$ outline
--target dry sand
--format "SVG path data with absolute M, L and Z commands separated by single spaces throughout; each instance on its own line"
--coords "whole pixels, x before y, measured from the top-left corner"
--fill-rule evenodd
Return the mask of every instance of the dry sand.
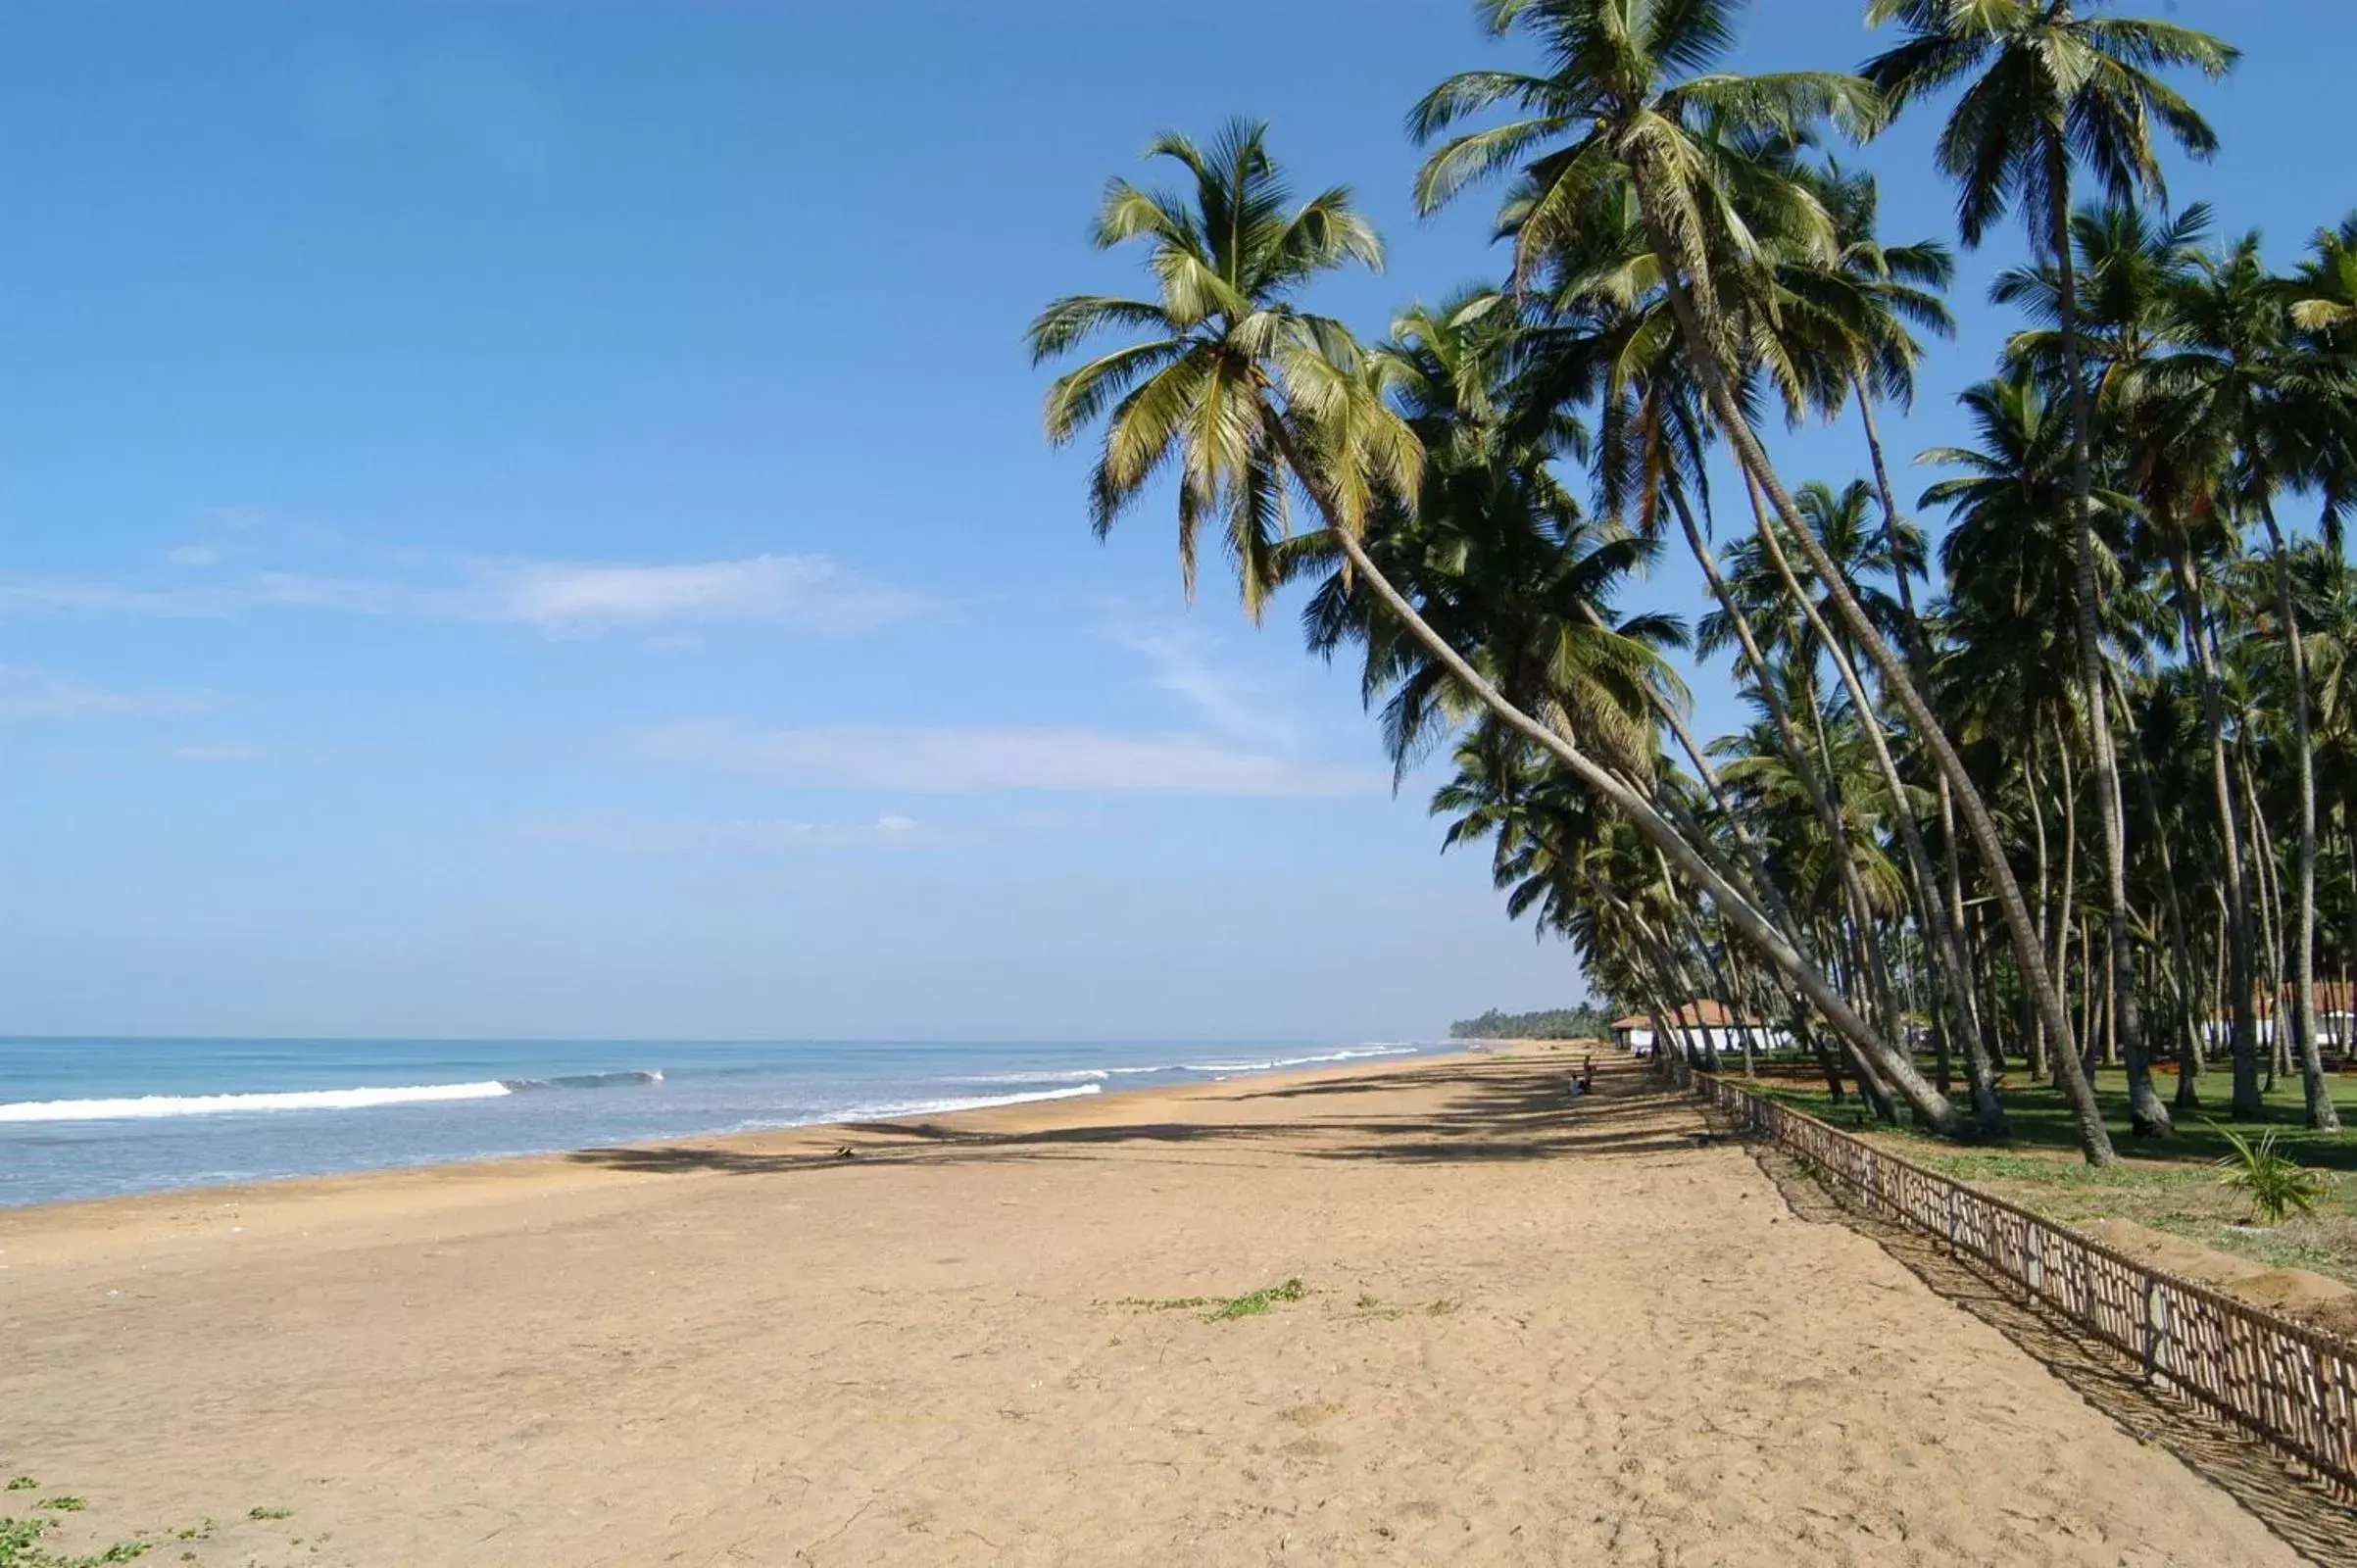
M 162 1542 L 149 1561 L 211 1564 L 1768 1563 L 2284 1564 L 2298 1559 L 2225 1494 L 2122 1430 L 1853 1230 L 1799 1220 L 1742 1148 L 1702 1142 L 1699 1117 L 1609 1063 L 1598 1099 L 1567 1104 L 1565 1058 L 1519 1054 L 1072 1101 L 900 1125 L 0 1212 L 0 1469 L 58 1491 L 90 1498 L 64 1538 L 78 1548 L 214 1519 L 212 1534 Z M 1241 1293 L 1299 1276 L 1311 1295 L 1234 1321 L 1144 1300 Z

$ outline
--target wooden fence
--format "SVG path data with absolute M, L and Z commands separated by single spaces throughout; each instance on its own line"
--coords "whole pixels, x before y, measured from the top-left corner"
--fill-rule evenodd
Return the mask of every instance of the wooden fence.
M 1709 1074 L 1696 1074 L 1697 1091 L 1746 1132 L 1764 1136 L 1852 1191 L 1869 1210 L 1931 1232 L 2140 1362 L 2145 1378 L 2154 1386 L 2185 1396 L 2243 1426 L 2264 1441 L 2344 1486 L 2357 1488 L 2357 1347 L 2189 1281 L 2159 1272 L 2070 1228 L 1897 1157 L 1814 1118 Z

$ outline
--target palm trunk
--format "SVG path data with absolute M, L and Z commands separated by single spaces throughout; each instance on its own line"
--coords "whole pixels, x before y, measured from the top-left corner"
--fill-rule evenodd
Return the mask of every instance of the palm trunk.
M 1952 793 L 1944 777 L 1937 778 L 1940 816 L 1940 840 L 1942 894 L 1946 901 L 1949 926 L 1957 935 L 1966 965 L 1963 998 L 1977 1037 L 1983 1040 L 1984 1055 L 1990 1067 L 1992 1093 L 1995 1077 L 2004 1068 L 1976 985 L 1977 973 L 1973 957 L 1975 941 L 1966 911 L 1959 853 L 1955 829 Z
M 1855 859 L 1829 767 L 1823 771 L 1809 760 L 1779 683 L 1775 680 L 1750 625 L 1720 572 L 1683 495 L 1673 490 L 1670 498 L 1690 549 L 1704 574 L 1706 583 L 1732 624 L 1743 662 L 1766 708 L 1786 759 L 1828 838 L 1845 901 L 1861 919 L 1870 901 Z M 1879 993 L 1869 990 L 1869 1004 L 1882 1011 L 1883 1003 Z M 1860 976 L 1872 984 L 1872 970 Z M 1822 726 L 1816 732 L 1822 746 Z
M 1764 915 L 1666 821 L 1637 790 L 1559 734 L 1513 705 L 1434 629 L 1380 571 L 1332 499 L 1318 469 L 1281 417 L 1267 420 L 1270 437 L 1319 508 L 1351 567 L 1389 611 L 1465 689 L 1514 730 L 1557 760 L 1578 781 L 1618 809 L 1689 881 L 1709 897 L 1727 921 L 1809 1000 L 1842 1037 L 1871 1058 L 1926 1121 L 1943 1134 L 1954 1137 L 1963 1123 L 1955 1108 L 1899 1054 L 1892 1053 L 1846 1002 Z
M 2136 993 L 2126 879 L 2125 838 L 2115 752 L 2103 677 L 2092 523 L 2088 513 L 2091 482 L 2089 408 L 2078 325 L 2075 269 L 2070 247 L 2068 168 L 2060 141 L 2048 140 L 2050 236 L 2057 270 L 2061 331 L 2071 397 L 2076 605 L 2080 663 L 2095 775 L 2095 796 L 2105 877 L 2106 959 L 2111 1004 L 2108 1014 L 2127 1060 L 2132 1129 L 2138 1135 L 2167 1135 L 2174 1131 L 2168 1108 L 2152 1085 Z
M 1757 479 L 1826 587 L 1846 629 L 1875 664 L 1877 673 L 1952 785 L 1963 816 L 2006 920 L 2026 986 L 2057 1034 L 2069 1033 L 2058 994 L 2037 945 L 2029 913 L 2007 860 L 1997 824 L 1953 746 L 1912 679 L 1842 582 L 1836 567 L 1800 516 L 1796 504 L 1774 470 L 1734 395 L 1710 334 L 1703 329 L 1666 241 L 1657 230 L 1650 235 L 1690 366 L 1703 388 L 1713 416 L 1744 469 Z M 2117 1158 L 2091 1088 L 2074 1066 L 2065 1087 L 2085 1154 L 2090 1164 L 2107 1166 Z M 1637 166 L 1641 193 L 1658 178 L 1642 160 Z
M 2263 499 L 2260 510 L 2268 535 L 2272 571 L 2292 687 L 2292 713 L 2298 783 L 2299 811 L 2295 865 L 2297 909 L 2294 939 L 2293 1014 L 2295 1035 L 2298 1041 L 2307 1121 L 2312 1129 L 2337 1131 L 2340 1123 L 2325 1077 L 2313 1001 L 2315 984 L 2317 816 L 2315 771 L 2305 653 L 2285 562 L 2283 543 L 2271 501 Z
M 2035 763 L 2041 742 L 2034 726 L 2030 738 L 2030 752 L 2024 762 L 2024 787 L 2034 826 L 2037 878 L 2037 940 L 2041 951 L 2048 938 L 2050 858 L 2049 841 L 2041 800 L 2041 775 Z M 2031 1002 L 2032 1009 L 2025 1035 L 2027 1068 L 2034 1081 L 2046 1078 L 2049 1055 L 2048 1035 L 2043 1012 L 2036 1007 L 2036 1000 L 2025 983 L 2023 996 Z
M 2196 1031 L 2195 979 L 2182 904 L 2166 826 L 2149 771 L 2139 760 L 2135 767 L 2140 799 L 2146 812 L 2159 861 L 2164 893 L 2163 909 L 2171 949 L 2173 987 L 2179 1009 L 2179 1083 L 2173 1102 L 2176 1110 L 2198 1108 L 2201 1056 Z
M 2252 835 L 2251 854 L 2258 902 L 2261 940 L 2267 971 L 2266 992 L 2270 1026 L 2264 1093 L 2273 1093 L 2279 1078 L 2289 1074 L 2287 1037 L 2282 1005 L 2284 978 L 2282 939 L 2283 917 L 2279 867 L 2247 756 L 2246 752 L 2236 758 Z
M 1952 1035 L 1966 1051 L 1969 1088 L 1979 1130 L 1988 1137 L 2004 1137 L 2007 1126 L 1963 998 L 1969 986 L 1969 970 L 1955 944 L 1953 930 L 1940 902 L 1940 889 L 1904 785 L 1887 742 L 1878 713 L 1841 643 L 1834 635 L 1795 577 L 1760 503 L 1759 491 L 1745 479 L 1767 555 L 1787 594 L 1794 601 L 1816 638 L 1824 645 L 1851 702 L 1891 798 L 1893 823 L 1905 852 L 1936 976 L 1936 985 L 1947 1005 L 1937 1029 L 1942 1048 L 1938 1068 L 1944 1080 L 1947 1070 L 1944 1044 Z
M 1672 733 L 1726 825 L 1742 861 L 1742 869 L 1767 910 L 1792 942 L 1805 953 L 1800 930 L 1782 888 L 1776 882 L 1766 857 L 1741 814 L 1735 808 L 1708 757 L 1674 701 L 1648 683 L 1645 687 L 1648 700 L 1657 716 Z M 1605 622 L 1591 605 L 1580 607 L 1590 625 L 1602 629 Z
M 2188 653 L 2192 659 L 2211 754 L 2213 787 L 2218 806 L 2227 929 L 2228 990 L 2224 1004 L 2231 1026 L 2233 1089 L 2232 1113 L 2239 1119 L 2257 1119 L 2263 1112 L 2258 1074 L 2256 1030 L 2252 1014 L 2256 983 L 2251 902 L 2243 865 L 2240 833 L 2227 753 L 2223 708 L 2202 617 L 2202 597 L 2199 576 L 2185 554 L 2182 538 L 2171 539 L 2170 565 L 2178 592 L 2180 616 Z
M 2055 969 L 2067 1002 L 2070 970 L 2069 944 L 2073 930 L 2072 909 L 2076 872 L 2078 785 L 2070 763 L 2069 742 L 2057 716 L 2054 727 L 2059 783 L 2058 802 L 2063 817 L 2063 857 L 2061 873 L 2056 892 L 2056 910 L 2053 931 Z M 2054 1062 L 2080 1059 L 2080 1050 L 2087 1037 L 2085 973 L 2082 977 L 2082 1020 L 2076 1033 L 2053 1042 Z

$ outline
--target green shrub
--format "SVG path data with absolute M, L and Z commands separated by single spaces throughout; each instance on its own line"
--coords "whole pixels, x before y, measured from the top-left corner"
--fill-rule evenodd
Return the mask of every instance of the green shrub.
M 2326 1174 L 2309 1169 L 2278 1152 L 2278 1131 L 2270 1127 L 2255 1146 L 2245 1137 L 2212 1123 L 2213 1128 L 2228 1140 L 2234 1152 L 2218 1161 L 2219 1184 L 2243 1191 L 2249 1197 L 2255 1215 L 2269 1224 L 2280 1224 L 2294 1210 L 2306 1214 L 2324 1195 L 2328 1181 Z

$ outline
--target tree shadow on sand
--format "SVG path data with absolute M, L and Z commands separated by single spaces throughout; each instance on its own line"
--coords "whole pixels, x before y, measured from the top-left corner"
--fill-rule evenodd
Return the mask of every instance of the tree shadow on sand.
M 932 1119 L 849 1123 L 798 1148 L 773 1150 L 706 1143 L 592 1149 L 567 1156 L 579 1163 L 637 1173 L 786 1174 L 868 1166 L 1090 1158 L 1124 1150 L 1186 1150 L 1191 1159 L 1412 1162 L 1515 1162 L 1576 1156 L 1634 1155 L 1687 1150 L 1698 1141 L 1681 1102 L 1651 1089 L 1635 1070 L 1599 1071 L 1596 1094 L 1574 1099 L 1565 1067 L 1446 1067 L 1331 1078 L 1220 1097 L 1223 1103 L 1394 1095 L 1402 1090 L 1448 1089 L 1451 1097 L 1432 1114 L 1403 1115 L 1378 1101 L 1362 1115 L 1336 1104 L 1331 1113 L 1257 1121 L 1157 1119 L 995 1132 Z
M 2291 1548 L 2314 1563 L 2357 1568 L 2357 1499 L 2191 1401 L 2147 1385 L 2138 1362 L 2076 1326 L 2042 1301 L 2029 1301 L 2019 1287 L 1929 1234 L 1859 1209 L 1849 1195 L 1772 1144 L 1754 1141 L 1750 1151 L 1796 1218 L 1808 1223 L 1845 1224 L 1870 1238 L 1937 1294 L 1993 1328 L 2140 1444 L 2160 1446 L 2232 1497 Z

